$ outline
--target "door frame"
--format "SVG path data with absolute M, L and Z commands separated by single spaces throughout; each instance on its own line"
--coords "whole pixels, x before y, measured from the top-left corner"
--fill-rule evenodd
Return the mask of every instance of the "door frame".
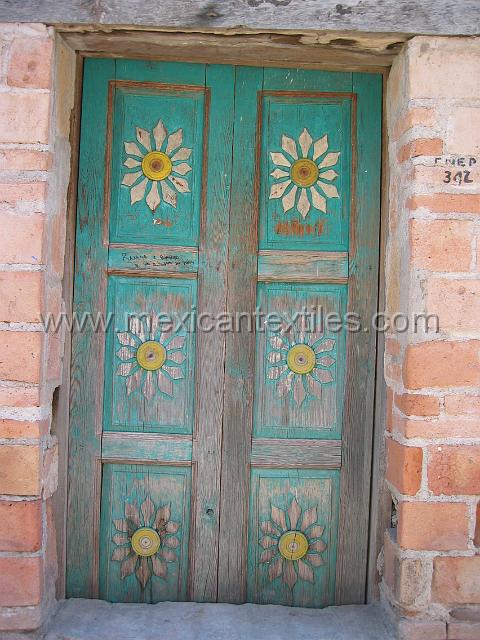
M 380 239 L 378 294 L 378 310 L 383 312 L 385 287 L 384 266 L 388 209 L 388 167 L 386 162 L 388 142 L 385 122 L 386 84 L 390 65 L 395 55 L 394 49 L 388 52 L 393 40 L 398 43 L 398 33 L 388 46 L 383 35 L 384 52 L 378 56 L 378 42 L 371 36 L 374 46 L 359 53 L 355 47 L 348 50 L 325 46 L 316 47 L 312 59 L 312 46 L 308 50 L 300 44 L 291 46 L 287 51 L 275 41 L 276 34 L 256 34 L 253 49 L 245 59 L 244 50 L 252 44 L 252 34 L 230 35 L 176 33 L 119 30 L 114 37 L 83 28 L 80 32 L 77 28 L 61 30 L 57 41 L 57 48 L 69 49 L 68 55 L 75 57 L 75 76 L 69 79 L 75 94 L 71 125 L 71 173 L 68 198 L 65 266 L 63 293 L 67 313 L 71 312 L 73 300 L 73 271 L 75 255 L 76 197 L 78 168 L 83 69 L 83 60 L 88 57 L 109 57 L 146 58 L 158 61 L 203 62 L 216 62 L 221 51 L 222 61 L 228 64 L 280 67 L 291 67 L 339 71 L 359 71 L 383 74 L 383 88 Z M 383 544 L 383 533 L 390 523 L 391 500 L 384 481 L 385 461 L 383 439 L 385 424 L 386 386 L 383 374 L 383 358 L 384 336 L 380 332 L 377 336 L 376 373 L 373 425 L 370 512 L 368 539 L 367 601 L 378 600 L 378 578 L 376 562 Z M 66 546 L 66 508 L 68 497 L 68 478 L 67 474 L 71 339 L 67 335 L 64 357 L 64 370 L 68 375 L 59 389 L 54 407 L 54 429 L 59 441 L 59 488 L 54 499 L 59 565 L 57 596 L 61 598 L 65 596 Z

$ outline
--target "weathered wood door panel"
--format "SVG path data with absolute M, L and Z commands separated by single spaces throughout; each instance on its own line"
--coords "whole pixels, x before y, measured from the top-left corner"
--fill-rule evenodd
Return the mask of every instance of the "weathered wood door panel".
M 206 65 L 100 60 L 85 61 L 78 209 L 75 312 L 105 316 L 105 332 L 89 323 L 74 336 L 69 465 L 68 552 L 68 595 L 132 602 L 184 600 L 275 603 L 304 606 L 363 601 L 365 585 L 374 354 L 375 340 L 371 332 L 348 333 L 343 320 L 347 311 L 359 312 L 363 321 L 375 310 L 378 243 L 381 78 L 373 75 Z M 212 327 L 198 320 L 206 313 Z

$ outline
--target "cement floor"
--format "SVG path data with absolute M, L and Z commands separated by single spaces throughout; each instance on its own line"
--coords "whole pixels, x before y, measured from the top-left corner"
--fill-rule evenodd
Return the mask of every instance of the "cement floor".
M 97 600 L 74 599 L 63 602 L 45 636 L 45 640 L 297 640 L 392 640 L 396 637 L 382 609 L 377 605 L 329 607 L 321 610 L 304 609 L 267 605 L 246 604 L 242 605 L 186 603 L 160 603 L 155 605 L 123 604 L 113 604 Z

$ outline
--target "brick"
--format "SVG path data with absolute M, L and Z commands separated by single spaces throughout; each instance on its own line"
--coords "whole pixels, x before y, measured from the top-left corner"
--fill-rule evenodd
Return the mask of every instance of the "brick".
M 476 418 L 467 418 L 463 417 L 431 419 L 410 419 L 399 416 L 394 416 L 393 421 L 393 428 L 407 438 L 476 438 L 480 437 L 480 420 Z
M 42 559 L 39 557 L 0 557 L 0 606 L 4 606 L 11 607 L 35 605 L 41 601 L 42 587 Z
M 480 493 L 480 446 L 472 445 L 443 445 L 429 448 L 428 481 L 429 489 L 436 495 L 475 495 Z
M 480 396 L 464 395 L 449 395 L 444 398 L 444 404 L 446 413 L 454 415 L 462 415 L 480 416 Z
M 434 558 L 434 565 L 432 587 L 432 599 L 436 602 L 454 604 L 480 604 L 480 556 L 472 556 L 470 557 L 438 557 Z
M 471 246 L 473 231 L 473 224 L 467 221 L 445 220 L 411 220 L 409 226 L 412 266 L 433 271 L 449 271 L 458 272 L 470 270 L 471 258 Z
M 15 438 L 19 439 L 24 438 L 38 438 L 42 435 L 48 433 L 49 427 L 49 420 L 33 421 L 27 421 L 8 419 L 0 419 L 0 438 Z
M 440 331 L 463 332 L 475 332 L 478 328 L 478 317 L 480 317 L 480 280 L 454 280 L 442 278 L 430 278 L 427 283 L 427 312 L 438 315 Z
M 13 264 L 17 263 L 24 264 L 41 264 L 43 261 L 43 239 L 44 217 L 37 214 L 24 216 L 7 213 L 0 213 L 0 226 L 4 231 L 0 236 L 0 263 Z
M 53 495 L 57 488 L 58 482 L 58 446 L 54 445 L 46 450 L 44 454 L 42 475 L 43 483 L 43 495 L 44 499 L 50 498 Z
M 418 139 L 413 140 L 401 147 L 397 155 L 398 162 L 402 163 L 412 158 L 420 156 L 435 156 L 443 154 L 443 140 L 436 138 Z
M 386 394 L 386 425 L 387 431 L 391 432 L 392 428 L 392 420 L 393 404 L 393 400 L 394 394 L 391 388 L 387 387 Z
M 4 272 L 0 272 L 0 300 L 2 300 L 2 304 L 0 304 L 0 322 L 40 322 L 40 315 L 43 311 L 43 284 L 44 274 L 38 271 L 32 272 L 21 272 L 8 271 Z
M 52 161 L 52 157 L 51 153 L 44 151 L 17 149 L 0 149 L 0 171 L 48 171 L 51 167 Z
M 429 396 L 418 394 L 395 394 L 394 401 L 397 408 L 406 415 L 423 416 L 437 416 L 439 413 L 439 398 L 434 396 Z
M 480 502 L 478 502 L 476 507 L 475 520 L 474 543 L 476 547 L 480 547 Z
M 49 133 L 49 121 L 50 99 L 49 94 L 27 93 L 16 94 L 10 93 L 0 93 L 0 142 L 9 143 L 48 143 Z
M 396 339 L 391 337 L 387 337 L 385 341 L 385 353 L 393 357 L 398 357 L 401 353 L 401 347 L 400 342 Z
M 48 39 L 38 38 L 15 38 L 11 44 L 10 53 L 10 61 L 8 69 L 7 81 L 10 86 L 20 87 L 41 88 L 49 88 L 51 84 L 52 41 Z
M 35 386 L 29 387 L 9 387 L 11 386 L 0 385 L 0 406 L 21 407 L 26 407 L 39 406 L 40 402 L 40 392 L 39 387 Z M 1 426 L 0 428 L 0 434 L 1 432 Z
M 447 153 L 456 154 L 463 156 L 470 154 L 474 156 L 480 154 L 480 108 L 476 107 L 465 107 L 459 106 L 452 111 L 447 127 L 446 146 Z
M 0 501 L 0 551 L 17 552 L 33 552 L 37 551 L 41 548 L 42 540 L 42 506 L 41 501 Z
M 465 100 L 469 98 L 477 98 L 480 93 L 480 68 L 478 43 L 472 42 L 472 46 L 465 46 L 465 41 L 460 38 L 452 38 L 447 41 L 443 38 L 415 37 L 408 45 L 408 78 L 409 86 L 405 89 L 410 99 L 418 99 L 422 98 L 431 99 L 448 98 Z M 458 69 L 468 69 L 468 73 L 461 73 Z
M 480 385 L 480 363 L 479 358 L 480 340 L 470 340 L 465 342 L 451 341 L 433 341 L 407 346 L 403 370 L 403 378 L 406 389 L 420 389 L 424 387 L 435 387 L 476 386 Z
M 413 502 L 401 502 L 398 506 L 398 514 L 399 520 L 397 532 L 398 543 L 403 549 L 420 550 L 433 550 L 444 551 L 468 549 L 468 528 L 469 522 L 467 505 L 460 503 L 435 503 Z
M 0 379 L 35 383 L 39 383 L 40 379 L 43 334 L 36 332 L 0 331 Z
M 413 195 L 407 201 L 407 208 L 413 211 L 424 208 L 433 213 L 466 213 L 475 214 L 480 213 L 480 194 L 460 194 L 439 193 L 431 195 Z
M 415 107 L 408 110 L 395 124 L 392 138 L 397 139 L 403 135 L 403 133 L 416 126 L 424 126 L 429 127 L 435 125 L 435 113 L 433 109 L 421 107 Z
M 63 276 L 64 265 L 66 221 L 65 216 L 57 215 L 52 220 L 50 224 L 49 235 L 50 242 L 49 263 L 51 270 L 61 279 Z
M 45 614 L 49 611 L 45 607 L 41 605 L 36 606 L 22 607 L 15 608 L 14 613 L 10 608 L 0 609 L 0 631 L 12 632 L 6 636 L 5 640 L 25 640 L 29 637 L 25 635 L 21 632 L 28 631 L 35 631 L 41 626 L 45 619 Z M 34 636 L 30 639 L 34 640 Z M 17 635 L 16 631 L 20 632 Z
M 447 187 L 452 187 L 456 189 L 460 186 L 464 189 L 473 190 L 477 191 L 480 178 L 480 168 L 478 164 L 471 166 L 460 167 L 446 166 L 442 163 L 431 166 L 427 166 L 418 164 L 413 166 L 409 174 L 410 181 L 418 185 L 425 185 L 443 189 Z M 470 172 L 468 176 L 463 173 L 465 170 Z M 466 176 L 471 182 L 464 182 Z M 445 183 L 445 179 L 450 179 L 450 183 Z M 459 171 L 460 173 L 461 178 L 457 176 Z
M 400 384 L 402 383 L 402 370 L 401 366 L 395 363 L 388 362 L 385 368 L 385 378 L 390 382 Z
M 409 608 L 426 599 L 430 584 L 430 578 L 427 564 L 421 559 L 414 559 L 402 557 L 399 554 L 398 545 L 392 540 L 390 532 L 386 531 L 384 539 L 384 572 L 383 577 L 395 600 L 403 608 Z
M 398 622 L 398 640 L 446 640 L 447 636 L 446 623 L 438 620 L 419 620 L 404 618 Z
M 0 202 L 15 206 L 21 202 L 34 202 L 32 203 L 42 202 L 46 200 L 47 183 L 42 181 L 38 182 L 17 182 L 0 184 Z
M 418 447 L 408 447 L 388 438 L 387 445 L 387 466 L 386 477 L 388 481 L 396 487 L 399 492 L 408 495 L 415 495 L 420 488 L 421 480 L 423 451 Z
M 478 640 L 480 637 L 480 607 L 466 607 L 464 608 L 457 608 L 450 611 L 447 636 L 448 640 Z
M 8 445 L 2 444 L 0 447 L 0 494 L 24 496 L 35 495 L 39 495 L 40 489 L 40 451 L 38 446 L 34 445 Z

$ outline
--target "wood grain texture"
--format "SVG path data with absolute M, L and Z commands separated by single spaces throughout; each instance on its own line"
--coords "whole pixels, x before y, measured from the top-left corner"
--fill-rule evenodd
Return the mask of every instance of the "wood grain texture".
M 105 433 L 102 438 L 102 458 L 109 461 L 116 460 L 144 461 L 164 463 L 190 463 L 192 456 L 192 441 L 190 436 L 178 436 L 158 434 L 141 434 L 140 433 Z
M 217 597 L 218 548 L 219 538 L 221 451 L 223 409 L 225 334 L 217 331 L 200 333 L 197 344 L 196 415 L 193 457 L 196 464 L 195 500 L 192 512 L 192 540 L 190 550 L 191 569 L 190 596 L 195 601 L 215 601 Z M 228 235 L 232 165 L 233 123 L 231 117 L 234 106 L 234 69 L 226 66 L 212 65 L 207 68 L 206 83 L 211 91 L 211 105 L 208 135 L 208 172 L 205 203 L 203 207 L 199 259 L 199 283 L 198 308 L 216 316 L 226 311 Z
M 283 251 L 261 250 L 258 256 L 258 280 L 262 282 L 327 282 L 347 283 L 348 279 L 348 252 Z
M 252 426 L 253 380 L 255 356 L 255 337 L 253 332 L 245 330 L 227 334 L 225 361 L 225 381 L 222 456 L 222 465 L 218 592 L 219 601 L 239 603 L 246 601 L 246 558 L 249 482 L 248 465 Z M 232 193 L 228 263 L 228 278 L 227 311 L 233 315 L 237 313 L 253 314 L 255 310 L 257 259 L 257 214 L 255 185 L 256 121 L 257 92 L 263 87 L 263 69 L 240 68 L 235 71 L 235 106 Z
M 349 332 L 347 338 L 347 374 L 345 388 L 343 464 L 341 478 L 341 500 L 337 576 L 336 602 L 340 604 L 361 603 L 365 598 L 368 539 L 374 392 L 375 388 L 375 369 L 376 335 L 372 330 L 355 333 Z M 359 172 L 354 193 L 350 254 L 349 300 L 348 308 L 359 314 L 364 327 L 369 328 L 371 319 L 377 308 L 380 199 L 382 77 L 377 75 L 353 74 L 353 89 L 358 97 L 358 113 L 355 158 Z
M 95 483 L 97 464 L 101 454 L 101 441 L 99 435 L 102 423 L 104 334 L 89 327 L 86 331 L 74 334 L 72 340 L 69 456 L 68 472 L 70 477 L 67 513 L 67 597 L 96 597 L 96 585 L 98 526 L 98 499 Z M 90 60 L 85 62 L 85 77 L 82 108 L 83 118 L 95 126 L 82 128 L 80 155 L 80 172 L 78 188 L 75 285 L 74 309 L 79 313 L 104 314 L 106 301 L 106 272 L 107 250 L 102 243 L 104 155 L 98 152 L 98 140 L 106 140 L 107 82 L 114 75 L 114 62 Z
M 110 271 L 115 270 L 119 271 L 124 270 L 132 272 L 165 273 L 172 273 L 176 275 L 192 274 L 196 275 L 198 268 L 198 252 L 195 248 L 187 250 L 183 247 L 176 247 L 160 246 L 156 247 L 134 246 L 114 246 L 110 245 L 108 265 Z
M 266 439 L 254 438 L 252 442 L 251 465 L 258 467 L 297 468 L 328 468 L 333 469 L 341 467 L 342 453 L 342 442 L 338 440 L 325 441 L 305 440 Z

